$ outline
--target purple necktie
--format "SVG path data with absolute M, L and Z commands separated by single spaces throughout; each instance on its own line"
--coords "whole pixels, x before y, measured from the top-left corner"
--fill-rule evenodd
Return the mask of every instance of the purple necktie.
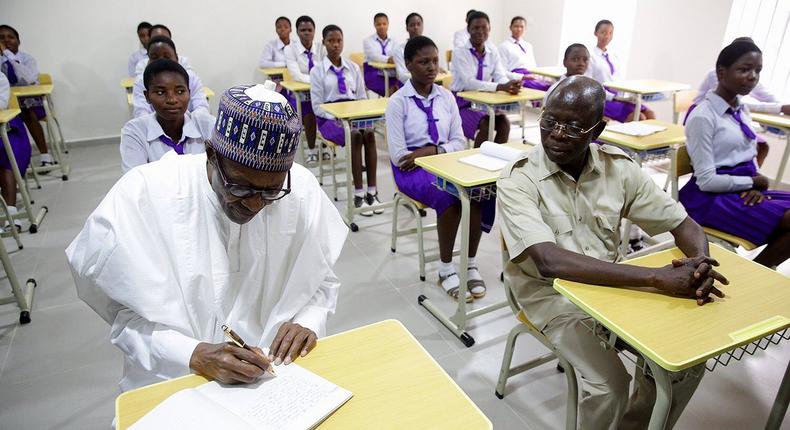
M 741 129 L 744 134 L 749 140 L 753 140 L 757 137 L 753 130 L 744 122 L 741 116 L 741 109 L 733 110 L 732 108 L 728 108 L 726 112 L 733 116 L 733 117 L 738 123 Z
M 522 45 L 520 45 L 519 41 L 515 41 L 514 43 L 520 48 L 522 52 L 526 54 L 526 51 Z
M 345 94 L 347 90 L 345 78 L 343 74 L 343 68 L 338 69 L 333 66 L 330 66 L 330 70 L 336 74 L 337 80 L 338 90 L 340 94 Z
M 18 78 L 16 74 L 11 60 L 7 58 L 6 59 L 6 75 L 8 79 L 10 85 L 13 86 L 18 83 Z
M 383 42 L 381 40 L 377 39 L 376 39 L 379 44 L 381 47 L 381 54 L 385 56 L 387 55 L 386 52 L 386 46 L 387 46 L 389 42 L 389 38 L 387 41 Z
M 314 66 L 313 58 L 313 54 L 311 51 L 305 50 L 304 52 L 308 58 L 308 71 L 310 71 Z
M 439 138 L 438 133 L 437 124 L 438 120 L 434 118 L 433 111 L 433 106 L 435 99 L 431 100 L 430 106 L 424 106 L 417 96 L 411 96 L 415 103 L 417 107 L 425 113 L 427 117 L 428 129 L 429 134 L 431 139 L 433 143 L 438 143 Z
M 607 52 L 603 52 L 602 54 L 609 66 L 611 75 L 614 75 L 615 71 L 615 69 L 613 63 L 610 61 L 609 56 Z
M 179 144 L 176 143 L 167 136 L 163 134 L 159 138 L 161 142 L 170 147 L 179 155 L 183 155 L 185 147 L 184 143 L 186 140 L 186 135 Z
M 483 76 L 484 64 L 485 54 L 479 54 L 476 49 L 470 47 L 470 51 L 475 58 L 476 58 L 478 63 L 476 79 L 479 80 L 483 80 Z

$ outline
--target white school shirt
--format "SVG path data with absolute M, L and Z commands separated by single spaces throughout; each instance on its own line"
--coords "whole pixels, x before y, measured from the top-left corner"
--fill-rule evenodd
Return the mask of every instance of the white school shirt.
M 460 30 L 456 31 L 453 35 L 453 42 L 452 47 L 455 48 L 461 47 L 465 44 L 470 41 L 470 34 L 466 26 Z M 453 59 L 454 61 L 454 56 Z
M 203 87 L 201 80 L 191 69 L 186 69 L 189 79 L 190 99 L 188 109 L 189 113 L 202 109 L 209 110 L 209 105 Z M 146 101 L 144 93 L 145 90 L 142 73 L 137 77 L 133 86 L 133 117 L 136 118 L 154 112 L 153 107 Z
M 136 76 L 137 65 L 144 57 L 147 61 L 147 48 L 139 48 L 132 53 L 129 58 L 127 66 L 127 70 L 128 74 L 127 76 L 131 77 Z
M 735 165 L 755 159 L 757 153 L 755 140 L 746 137 L 736 119 L 726 111 L 731 107 L 727 102 L 713 91 L 709 91 L 703 100 L 689 115 L 685 126 L 686 144 L 698 186 L 702 191 L 719 193 L 741 191 L 751 189 L 753 185 L 752 177 L 716 174 L 716 168 Z M 747 125 L 751 123 L 751 119 L 748 106 L 741 104 L 739 95 L 736 110 L 740 109 L 741 118 Z
M 595 46 L 592 50 L 586 75 L 596 80 L 601 84 L 612 81 L 621 80 L 623 76 L 622 71 L 622 64 L 619 59 L 619 57 L 610 50 L 606 50 L 609 60 L 613 65 L 615 70 L 614 74 L 611 73 L 611 70 L 603 55 L 604 52 L 599 47 Z
M 754 89 L 741 101 L 748 106 L 750 111 L 774 114 L 780 114 L 783 105 L 769 89 L 765 87 L 762 83 L 758 82 Z M 705 97 L 708 92 L 716 89 L 718 85 L 718 79 L 716 74 L 716 70 L 711 70 L 700 85 L 698 94 L 695 98 L 694 103 L 699 104 Z
M 131 120 L 126 123 L 122 129 L 120 146 L 121 162 L 122 169 L 124 173 L 139 165 L 145 164 L 159 160 L 166 153 L 175 150 L 162 142 L 161 138 L 165 133 L 156 118 L 157 113 L 153 112 Z M 184 154 L 195 154 L 205 152 L 205 146 L 204 142 L 210 138 L 216 119 L 207 111 L 201 109 L 193 113 L 185 112 L 184 121 L 180 143 L 184 145 Z
M 391 162 L 397 166 L 400 159 L 411 152 L 408 148 L 421 147 L 434 144 L 428 131 L 427 115 L 417 106 L 415 100 L 411 97 L 416 96 L 425 107 L 433 103 L 432 111 L 436 123 L 438 135 L 438 143 L 447 153 L 466 149 L 466 142 L 463 132 L 461 120 L 457 104 L 452 93 L 440 85 L 434 84 L 427 99 L 418 94 L 409 80 L 391 96 L 386 109 L 387 142 Z
M 385 39 L 380 39 L 376 33 L 374 33 L 363 40 L 363 49 L 365 62 L 387 62 L 396 48 L 398 43 L 393 38 L 389 37 Z M 380 43 L 385 43 L 384 52 L 382 55 L 382 47 Z
M 392 54 L 395 66 L 396 76 L 400 82 L 404 83 L 411 78 L 411 74 L 406 67 L 404 54 L 405 46 L 408 41 L 408 38 L 407 41 L 402 43 L 396 47 Z
M 228 324 L 252 346 L 268 348 L 282 322 L 292 321 L 324 337 L 327 314 L 334 313 L 340 283 L 332 270 L 345 241 L 348 229 L 311 172 L 295 163 L 290 170 L 292 191 L 282 199 L 266 207 L 246 224 L 240 225 L 228 220 L 207 177 L 206 154 L 180 155 L 168 153 L 161 160 L 132 169 L 118 181 L 87 220 L 82 230 L 65 251 L 80 297 L 110 325 L 110 341 L 124 353 L 124 371 L 120 386 L 123 391 L 191 373 L 188 360 L 199 342 L 221 343 L 225 341 L 220 325 Z
M 13 86 L 35 85 L 38 84 L 38 78 L 39 72 L 35 58 L 31 55 L 23 51 L 19 51 L 15 54 L 8 49 L 5 49 L 0 57 L 0 70 L 7 75 L 7 67 L 13 67 L 15 73 L 18 81 Z
M 0 109 L 7 109 L 8 107 L 10 96 L 10 84 L 5 74 L 0 71 Z
M 292 79 L 299 82 L 310 83 L 310 74 L 308 57 L 305 53 L 306 49 L 298 39 L 288 45 L 285 49 L 285 60 L 288 71 Z M 314 41 L 310 50 L 313 54 L 313 60 L 314 66 L 319 64 L 325 55 L 324 49 L 322 43 L 318 41 Z
M 311 87 L 310 92 L 312 108 L 316 116 L 328 119 L 335 119 L 335 117 L 320 107 L 320 104 L 344 99 L 357 100 L 367 99 L 367 95 L 363 76 L 358 65 L 344 58 L 341 58 L 341 65 L 346 86 L 346 93 L 341 93 L 338 88 L 338 79 L 336 74 L 329 68 L 333 66 L 328 57 L 324 57 L 321 62 L 317 63 L 310 73 Z
M 285 58 L 285 49 L 288 45 L 284 44 L 279 38 L 277 38 L 266 43 L 259 61 L 259 67 L 264 68 L 285 67 L 286 63 Z
M 477 80 L 478 61 L 476 56 L 471 53 L 472 46 L 469 40 L 463 46 L 454 48 L 451 65 L 451 71 L 453 78 L 450 89 L 454 92 L 465 91 L 482 91 L 495 92 L 498 84 L 506 83 L 510 80 L 523 78 L 522 74 L 510 72 L 504 68 L 497 50 L 493 44 L 486 42 L 483 69 L 483 80 Z
M 142 75 L 149 62 L 149 58 L 146 51 L 145 56 L 138 61 L 135 67 L 135 71 L 133 76 Z M 186 57 L 178 54 L 178 62 L 184 69 L 188 71 L 192 69 L 190 60 Z
M 509 72 L 517 68 L 523 68 L 531 71 L 537 66 L 532 45 L 522 39 L 516 40 L 511 36 L 506 39 L 499 47 L 499 52 L 501 55 L 503 64 Z

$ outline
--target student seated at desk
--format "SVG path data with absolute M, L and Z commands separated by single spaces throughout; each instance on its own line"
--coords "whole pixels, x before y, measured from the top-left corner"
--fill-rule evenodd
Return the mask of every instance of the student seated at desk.
M 523 78 L 522 74 L 507 72 L 501 62 L 499 54 L 495 46 L 487 41 L 490 30 L 490 23 L 488 15 L 482 12 L 476 11 L 470 15 L 468 22 L 470 40 L 463 45 L 454 49 L 451 70 L 453 77 L 450 89 L 455 93 L 465 91 L 506 91 L 512 94 L 519 94 Z M 489 117 L 486 113 L 472 110 L 471 102 L 457 96 L 457 102 L 462 120 L 464 135 L 468 138 L 474 140 L 474 146 L 479 147 L 488 137 Z M 510 124 L 505 114 L 496 114 L 495 123 L 496 132 L 494 141 L 498 143 L 507 143 L 510 132 Z
M 158 36 L 151 39 L 148 45 L 148 53 L 147 60 L 149 63 L 161 59 L 167 59 L 175 62 L 178 58 L 174 42 L 169 38 L 162 36 Z M 191 69 L 184 67 L 189 76 L 189 88 L 190 98 L 188 110 L 192 112 L 202 109 L 207 111 L 209 107 L 205 92 L 201 80 Z M 145 87 L 142 73 L 137 77 L 133 86 L 133 116 L 135 118 L 152 113 L 154 109 L 145 97 Z
M 613 23 L 608 20 L 601 20 L 596 24 L 594 33 L 597 39 L 597 44 L 592 53 L 588 75 L 602 84 L 613 81 L 622 80 L 622 67 L 616 54 L 608 50 L 608 46 L 613 37 Z M 605 117 L 621 122 L 633 121 L 635 105 L 629 101 L 615 100 L 618 91 L 607 89 L 607 96 L 606 109 L 604 113 Z M 639 119 L 655 119 L 655 113 L 642 103 Z
M 396 67 L 396 74 L 397 78 L 402 84 L 412 77 L 405 64 L 404 53 L 405 47 L 409 40 L 418 36 L 422 36 L 424 25 L 422 16 L 415 12 L 413 12 L 406 16 L 406 30 L 409 35 L 409 39 L 397 46 L 392 55 L 393 60 Z M 443 71 L 440 67 L 438 72 L 442 73 Z
M 606 128 L 603 118 L 605 91 L 600 84 L 585 76 L 572 76 L 562 81 L 550 95 L 539 120 L 542 143 L 504 169 L 497 183 L 497 201 L 502 218 L 501 229 L 510 257 L 504 273 L 527 317 L 553 343 L 581 377 L 578 427 L 585 429 L 646 429 L 655 400 L 655 382 L 644 375 L 637 379 L 633 398 L 629 401 L 629 374 L 615 350 L 601 348 L 599 337 L 588 328 L 591 318 L 551 287 L 554 278 L 615 287 L 648 287 L 694 299 L 699 306 L 722 294 L 713 284 L 714 279 L 726 284 L 727 280 L 711 268 L 719 263 L 709 258 L 708 243 L 702 228 L 687 215 L 682 206 L 661 190 L 639 166 L 617 147 L 590 143 Z M 686 257 L 661 268 L 646 268 L 616 263 L 621 261 L 619 225 L 626 217 L 653 235 L 669 231 Z M 704 372 L 704 363 L 684 372 L 674 374 L 670 413 L 667 428 L 673 426 L 695 390 Z
M 756 135 L 750 127 L 749 107 L 741 103 L 741 98 L 753 90 L 759 80 L 759 74 L 762 67 L 762 54 L 757 46 L 749 42 L 735 42 L 721 50 L 716 62 L 718 84 L 716 90 L 708 92 L 703 100 L 690 114 L 685 128 L 687 148 L 694 171 L 693 178 L 679 191 L 679 198 L 692 218 L 701 224 L 745 239 L 757 245 L 769 245 L 753 260 L 768 267 L 775 267 L 790 257 L 790 192 L 768 190 L 769 179 L 756 171 L 755 159 L 757 152 Z
M 10 144 L 20 173 L 23 178 L 30 163 L 32 149 L 21 116 L 17 116 L 6 125 L 8 139 Z M 17 182 L 13 172 L 10 159 L 4 147 L 0 154 L 0 191 L 4 200 L 8 206 L 10 216 L 12 216 L 18 213 L 16 205 L 17 195 Z M 8 109 L 10 97 L 10 84 L 5 74 L 0 72 L 0 110 Z M 6 229 L 10 228 L 10 225 L 4 225 Z M 17 224 L 17 228 L 21 228 L 21 225 Z
M 5 74 L 11 86 L 20 86 L 37 85 L 39 72 L 35 58 L 30 54 L 19 49 L 20 43 L 19 33 L 13 27 L 6 25 L 0 25 L 0 71 Z M 40 160 L 42 167 L 54 164 L 53 158 L 48 152 L 48 148 L 44 132 L 40 122 L 46 118 L 46 112 L 44 108 L 44 99 L 40 97 L 22 97 L 18 99 L 23 121 L 33 139 L 40 154 Z
M 566 69 L 566 73 L 560 76 L 555 83 L 550 86 L 545 95 L 542 104 L 545 106 L 549 96 L 559 84 L 561 82 L 569 76 L 576 76 L 585 75 L 590 61 L 590 55 L 588 50 L 583 44 L 575 43 L 568 46 L 564 52 L 563 65 Z
M 439 62 L 438 49 L 431 39 L 421 36 L 410 38 L 405 48 L 405 60 L 412 77 L 389 100 L 386 111 L 387 139 L 394 180 L 400 192 L 436 210 L 437 216 L 440 256 L 439 280 L 442 287 L 453 299 L 459 296 L 459 280 L 457 269 L 452 260 L 455 240 L 461 217 L 461 207 L 458 198 L 434 186 L 435 178 L 432 174 L 415 165 L 414 160 L 420 157 L 442 153 L 465 150 L 465 143 L 458 109 L 453 94 L 440 85 L 434 84 Z M 466 298 L 468 302 L 485 295 L 486 287 L 476 265 L 475 258 L 482 230 L 490 231 L 495 208 L 492 204 L 485 213 L 485 219 L 481 219 L 481 203 L 471 202 L 469 258 Z
M 265 46 L 259 61 L 259 68 L 277 68 L 286 66 L 285 57 L 285 49 L 290 43 L 291 24 L 290 19 L 284 16 L 279 16 L 275 22 L 275 29 L 278 37 L 268 42 Z
M 453 41 L 452 45 L 453 49 L 461 47 L 469 41 L 470 35 L 468 27 L 469 21 L 470 16 L 477 11 L 473 9 L 466 11 L 465 20 L 466 25 L 461 29 L 455 32 L 453 36 Z
M 314 40 L 315 32 L 315 24 L 312 18 L 308 16 L 301 16 L 296 19 L 297 34 L 299 38 L 299 43 L 290 43 L 285 49 L 285 60 L 289 74 L 294 81 L 307 83 L 311 83 L 310 73 L 315 64 L 320 63 L 324 56 L 324 50 L 320 41 Z M 318 152 L 316 148 L 316 119 L 310 100 L 303 100 L 301 104 L 302 121 L 304 126 L 308 147 L 307 157 L 305 161 L 308 166 L 318 161 Z M 289 92 L 287 98 L 292 107 L 296 110 L 296 97 Z M 325 160 L 329 160 L 330 153 L 325 152 L 322 156 Z
M 130 56 L 127 66 L 128 75 L 126 76 L 132 77 L 136 76 L 136 65 L 142 60 L 147 57 L 147 45 L 150 38 L 150 30 L 152 26 L 149 22 L 143 21 L 137 25 L 137 36 L 140 43 L 141 47 L 133 52 Z
M 189 154 L 205 152 L 205 141 L 209 139 L 216 119 L 206 109 L 200 109 L 192 113 L 186 111 L 190 101 L 189 78 L 188 72 L 176 62 L 168 59 L 161 59 L 150 62 L 143 75 L 145 90 L 144 94 L 146 101 L 153 107 L 154 112 L 135 118 L 127 122 L 122 129 L 120 148 L 122 169 L 125 173 L 134 167 L 158 160 L 167 152 L 174 151 L 178 154 Z
M 389 94 L 398 89 L 398 83 L 394 73 L 390 70 L 379 70 L 369 65 L 370 62 L 390 63 L 394 63 L 393 54 L 397 46 L 397 42 L 388 36 L 388 26 L 389 24 L 387 15 L 383 13 L 376 13 L 374 17 L 374 24 L 376 32 L 363 40 L 363 48 L 365 59 L 363 66 L 365 82 L 366 87 L 380 96 L 384 97 L 386 93 L 384 75 L 386 72 L 391 76 Z
M 530 74 L 529 70 L 537 67 L 532 46 L 529 42 L 524 41 L 522 37 L 526 29 L 526 19 L 520 16 L 515 16 L 511 21 L 510 27 L 511 35 L 500 45 L 499 49 L 504 67 L 512 72 L 522 74 L 526 77 L 523 82 L 523 87 L 546 91 L 551 84 Z
M 172 34 L 169 28 L 162 24 L 154 24 L 149 31 L 149 41 L 155 38 L 161 37 L 165 37 L 172 40 Z M 135 67 L 135 72 L 132 76 L 138 76 L 142 74 L 148 63 L 149 59 L 147 49 L 146 51 L 146 55 L 138 61 Z M 188 71 L 192 69 L 190 60 L 185 56 L 179 55 L 177 61 Z
M 297 116 L 273 84 L 231 87 L 220 97 L 217 122 L 204 154 L 176 155 L 171 153 L 156 162 L 129 171 L 110 190 L 65 252 L 81 298 L 111 326 L 109 341 L 124 353 L 122 391 L 196 372 L 223 383 L 254 383 L 273 364 L 289 363 L 308 354 L 325 333 L 327 315 L 334 312 L 340 283 L 332 270 L 349 230 L 311 172 L 293 162 L 301 129 Z M 230 326 L 253 350 L 229 344 L 223 335 L 222 324 Z M 259 348 L 270 347 L 268 358 Z
M 323 44 L 326 50 L 326 56 L 310 71 L 312 108 L 315 113 L 318 127 L 323 137 L 339 146 L 345 146 L 345 133 L 340 121 L 320 107 L 320 104 L 346 101 L 367 99 L 364 80 L 358 66 L 341 56 L 343 48 L 343 32 L 337 25 L 328 25 L 322 30 Z M 351 157 L 354 192 L 354 206 L 358 208 L 380 203 L 378 198 L 376 185 L 377 153 L 373 129 L 351 130 L 351 146 L 347 150 Z M 363 147 L 364 151 L 367 192 L 363 189 L 362 168 Z M 381 209 L 360 212 L 364 216 L 384 213 Z

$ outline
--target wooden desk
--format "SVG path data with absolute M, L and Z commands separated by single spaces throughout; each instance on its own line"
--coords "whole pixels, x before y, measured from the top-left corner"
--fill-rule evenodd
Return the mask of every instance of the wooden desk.
M 678 91 L 686 90 L 690 89 L 690 85 L 686 84 L 660 80 L 648 79 L 632 80 L 609 82 L 604 83 L 604 86 L 616 90 L 634 94 L 635 113 L 633 121 L 639 121 L 639 115 L 637 115 L 641 110 L 642 100 L 642 96 L 646 94 L 661 93 L 672 93 L 673 101 L 674 105 L 676 95 Z M 672 121 L 677 122 L 677 113 L 675 113 Z
M 448 71 L 449 72 L 442 73 L 438 73 L 435 79 L 434 78 L 434 83 L 436 83 L 442 85 L 444 84 L 444 80 L 452 78 L 452 74 Z
M 520 114 L 522 118 L 522 125 L 524 122 L 524 110 L 527 102 L 543 99 L 546 93 L 543 91 L 526 88 L 522 88 L 518 95 L 514 95 L 501 91 L 494 92 L 474 91 L 467 91 L 459 92 L 457 95 L 465 100 L 485 106 L 489 116 L 488 140 L 493 142 L 494 136 L 494 128 L 496 110 L 505 106 L 518 104 Z M 522 141 L 524 141 L 524 127 L 522 127 Z
M 264 75 L 268 78 L 276 82 L 286 79 L 287 69 L 286 67 L 273 67 L 271 68 L 259 68 L 258 70 Z
M 355 208 L 353 202 L 353 186 L 350 150 L 352 129 L 368 129 L 372 130 L 376 122 L 384 120 L 384 115 L 389 98 L 378 98 L 352 101 L 320 104 L 321 108 L 341 121 L 343 125 L 346 145 L 346 155 L 345 159 L 346 167 L 346 186 L 347 196 L 346 213 L 344 217 L 352 232 L 358 231 L 358 226 L 354 221 L 354 215 L 360 212 L 391 207 L 393 201 L 388 201 L 377 205 Z
M 658 394 L 649 429 L 663 429 L 671 396 L 671 386 L 668 373 L 685 370 L 725 353 L 747 345 L 790 327 L 790 278 L 743 258 L 716 245 L 711 244 L 711 254 L 721 265 L 717 270 L 729 279 L 731 284 L 722 288 L 727 297 L 699 307 L 694 300 L 667 295 L 654 290 L 602 287 L 555 279 L 554 288 L 624 341 L 637 350 L 645 359 L 656 380 Z M 671 259 L 684 257 L 681 251 L 676 248 L 632 260 L 626 263 L 647 267 L 660 267 L 671 263 Z M 614 346 L 614 339 L 608 339 L 609 344 Z
M 681 145 L 685 143 L 685 139 L 684 126 L 664 121 L 655 120 L 646 120 L 642 123 L 666 127 L 666 130 L 655 133 L 647 136 L 639 137 L 619 133 L 605 129 L 598 139 L 602 141 L 625 149 L 628 151 L 636 154 L 636 161 L 641 165 L 642 159 L 645 154 L 651 151 L 664 150 L 676 145 Z
M 561 76 L 566 73 L 566 68 L 563 66 L 543 66 L 529 69 L 530 74 L 538 75 L 554 79 L 557 79 Z
M 204 86 L 202 88 L 206 96 L 207 100 L 210 100 L 213 96 L 214 98 L 215 94 L 213 90 L 208 87 Z
M 385 97 L 389 97 L 389 92 L 390 88 L 389 83 L 391 73 L 394 73 L 395 67 L 394 63 L 382 62 L 367 62 L 368 65 L 374 68 L 382 71 L 385 82 Z
M 495 198 L 497 180 L 501 173 L 479 168 L 459 162 L 458 159 L 480 152 L 479 148 L 417 158 L 414 163 L 437 177 L 437 185 L 445 191 L 458 197 L 461 203 L 461 220 L 459 226 L 461 230 L 460 259 L 458 274 L 460 283 L 456 311 L 452 317 L 447 316 L 424 295 L 418 296 L 418 302 L 467 346 L 471 347 L 475 342 L 474 338 L 465 331 L 467 320 L 508 306 L 508 302 L 504 300 L 470 312 L 466 311 L 467 274 L 468 264 L 470 209 L 471 202 Z M 529 150 L 533 146 L 521 143 L 508 143 L 504 145 L 521 150 Z
M 774 181 L 774 187 L 778 187 L 782 180 L 787 164 L 790 153 L 790 117 L 782 114 L 777 114 L 751 113 L 752 120 L 764 125 L 776 127 L 785 131 L 787 142 L 782 157 L 777 175 Z
M 441 368 L 401 323 L 395 320 L 388 320 L 320 339 L 316 348 L 307 356 L 296 361 L 299 365 L 352 392 L 353 397 L 318 427 L 322 430 L 343 429 L 410 429 L 415 428 L 438 429 L 492 429 L 492 424 L 458 386 Z M 206 379 L 196 374 L 130 391 L 119 396 L 116 401 L 116 417 L 118 430 L 125 430 L 170 395 L 180 390 L 206 383 Z
M 45 121 L 47 126 L 48 142 L 52 144 L 50 148 L 57 163 L 50 166 L 42 167 L 30 166 L 37 173 L 45 173 L 57 169 L 61 171 L 61 180 L 67 181 L 70 168 L 64 157 L 65 143 L 59 123 L 56 117 L 52 106 L 51 95 L 54 89 L 53 84 L 44 84 L 42 85 L 18 86 L 11 87 L 11 94 L 20 97 L 43 97 L 44 101 L 43 105 L 46 116 Z
M 120 85 L 121 87 L 128 92 L 132 91 L 135 80 L 135 78 L 133 77 L 127 77 L 122 79 L 121 78 Z

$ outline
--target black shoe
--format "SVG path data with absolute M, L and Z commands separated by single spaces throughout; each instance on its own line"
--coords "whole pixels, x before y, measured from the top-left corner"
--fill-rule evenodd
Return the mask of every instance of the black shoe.
M 381 203 L 378 198 L 378 194 L 373 194 L 367 193 L 365 197 L 365 201 L 368 206 L 371 206 L 376 205 Z M 383 213 L 383 209 L 376 209 L 371 212 L 374 214 L 381 214 Z
M 355 208 L 360 208 L 364 206 L 362 205 L 369 206 L 366 201 L 366 195 L 365 197 L 359 196 L 355 196 L 354 199 L 354 204 Z M 367 211 L 360 212 L 360 215 L 364 216 L 369 217 L 373 215 L 373 211 L 365 210 Z

